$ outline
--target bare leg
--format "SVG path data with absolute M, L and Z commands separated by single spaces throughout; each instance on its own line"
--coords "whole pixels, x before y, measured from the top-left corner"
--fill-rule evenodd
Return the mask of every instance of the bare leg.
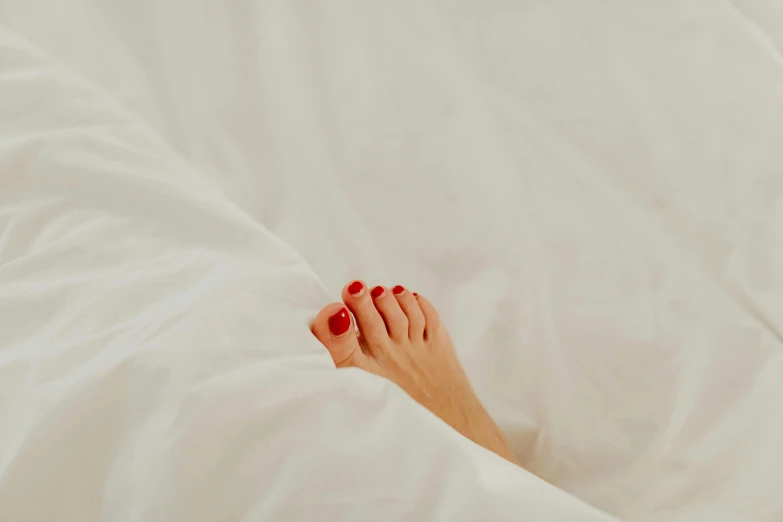
M 385 378 L 395 383 L 412 397 L 463 435 L 515 464 L 520 465 L 504 435 L 487 413 L 476 396 L 457 358 L 449 335 L 429 301 L 400 286 L 389 289 L 377 285 L 371 291 L 362 281 L 356 281 L 344 287 L 342 295 L 344 303 L 333 303 L 321 310 L 313 325 L 313 332 L 329 351 L 337 367 L 357 367 Z M 348 311 L 353 313 L 357 323 L 358 332 Z

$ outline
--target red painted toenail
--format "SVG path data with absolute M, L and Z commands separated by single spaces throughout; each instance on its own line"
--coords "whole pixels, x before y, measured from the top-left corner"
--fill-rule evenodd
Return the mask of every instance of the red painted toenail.
M 392 288 L 393 293 L 397 295 L 402 294 L 404 291 L 405 290 L 403 286 L 399 285 L 398 285 Z
M 383 295 L 385 289 L 381 286 L 377 286 L 373 288 L 371 292 L 371 296 L 376 299 Z
M 330 330 L 333 336 L 337 337 L 341 336 L 347 332 L 351 325 L 351 320 L 349 312 L 346 308 L 342 308 L 339 312 L 330 317 L 328 321 Z
M 414 297 L 418 297 L 418 294 L 414 292 L 414 294 L 413 292 Z
M 348 288 L 349 293 L 352 295 L 357 295 L 363 290 L 364 286 L 360 281 L 354 281 Z

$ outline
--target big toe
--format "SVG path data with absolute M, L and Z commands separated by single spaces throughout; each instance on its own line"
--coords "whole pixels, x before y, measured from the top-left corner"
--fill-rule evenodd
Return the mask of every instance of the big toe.
M 337 367 L 360 366 L 364 355 L 360 347 L 351 315 L 343 303 L 333 303 L 323 308 L 317 316 L 312 326 L 312 331 L 315 336 L 327 349 Z

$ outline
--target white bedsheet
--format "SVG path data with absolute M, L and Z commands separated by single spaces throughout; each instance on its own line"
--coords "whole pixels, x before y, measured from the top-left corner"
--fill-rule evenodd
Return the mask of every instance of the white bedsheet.
M 783 517 L 783 206 L 783 60 L 783 3 L 768 0 L 627 2 L 505 1 L 378 2 L 232 1 L 215 2 L 0 0 L 0 520 L 495 520 L 776 521 Z M 442 312 L 476 390 L 534 471 L 557 489 L 459 437 L 393 386 L 358 371 L 334 371 L 328 356 L 308 332 L 307 322 L 351 278 L 405 285 L 429 295 Z

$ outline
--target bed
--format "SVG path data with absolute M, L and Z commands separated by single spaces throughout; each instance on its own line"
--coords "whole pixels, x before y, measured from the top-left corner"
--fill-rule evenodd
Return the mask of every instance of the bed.
M 783 146 L 783 4 L 774 0 L 624 2 L 510 1 L 195 1 L 1 0 L 0 5 L 0 519 L 6 521 L 506 520 L 774 522 L 783 518 Z M 338 298 L 342 285 L 354 278 L 417 289 L 438 305 L 477 393 L 525 461 L 525 472 L 461 437 L 391 384 L 357 370 L 338 370 L 307 328 L 320 307 Z

